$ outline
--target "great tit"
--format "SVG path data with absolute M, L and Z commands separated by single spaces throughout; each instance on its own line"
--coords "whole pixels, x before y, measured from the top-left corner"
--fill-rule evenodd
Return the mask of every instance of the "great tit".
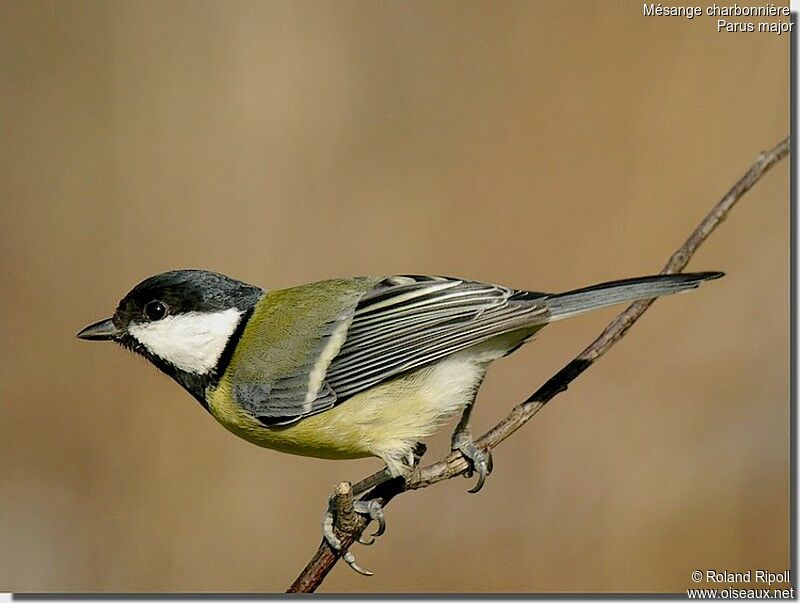
M 557 294 L 536 292 L 450 277 L 409 275 L 334 279 L 271 292 L 216 273 L 200 270 L 176 270 L 153 276 L 136 285 L 120 302 L 113 317 L 88 326 L 76 335 L 83 340 L 112 340 L 141 355 L 179 383 L 229 431 L 257 445 L 289 453 L 331 459 L 378 457 L 386 464 L 387 477 L 407 476 L 421 441 L 461 412 L 461 419 L 452 437 L 452 448 L 461 452 L 478 475 L 477 492 L 492 468 L 491 456 L 475 446 L 467 426 L 472 405 L 489 363 L 516 350 L 548 323 L 611 305 L 689 290 L 723 273 L 713 272 L 651 276 L 615 281 Z

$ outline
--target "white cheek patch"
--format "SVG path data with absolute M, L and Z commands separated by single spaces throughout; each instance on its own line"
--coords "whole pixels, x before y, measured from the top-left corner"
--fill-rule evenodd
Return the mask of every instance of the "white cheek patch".
M 131 323 L 128 328 L 128 333 L 147 348 L 150 352 L 184 371 L 201 375 L 209 372 L 216 366 L 229 339 L 236 329 L 244 312 L 234 308 L 219 312 L 191 312 L 169 316 L 157 321 L 141 323 Z

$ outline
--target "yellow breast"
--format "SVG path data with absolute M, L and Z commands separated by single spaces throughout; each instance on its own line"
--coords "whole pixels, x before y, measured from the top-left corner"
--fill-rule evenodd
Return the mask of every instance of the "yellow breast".
M 382 458 L 393 474 L 398 474 L 415 445 L 464 408 L 471 401 L 487 366 L 466 355 L 455 355 L 436 364 L 399 377 L 360 393 L 333 408 L 284 427 L 267 427 L 240 408 L 232 397 L 230 383 L 224 381 L 207 396 L 211 413 L 228 430 L 253 444 L 293 454 L 333 459 L 343 459 L 376 456 Z

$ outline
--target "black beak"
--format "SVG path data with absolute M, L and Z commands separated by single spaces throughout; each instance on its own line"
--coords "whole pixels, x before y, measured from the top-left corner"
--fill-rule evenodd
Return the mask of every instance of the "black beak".
M 112 319 L 104 319 L 88 326 L 79 332 L 75 337 L 86 340 L 112 340 L 120 333 L 113 323 Z

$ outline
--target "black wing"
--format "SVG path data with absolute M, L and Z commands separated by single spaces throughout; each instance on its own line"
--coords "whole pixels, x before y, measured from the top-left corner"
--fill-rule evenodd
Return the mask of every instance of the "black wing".
M 514 290 L 506 287 L 445 277 L 411 276 L 395 276 L 386 279 L 362 297 L 356 309 L 345 341 L 328 368 L 325 380 L 336 394 L 338 403 L 368 388 L 402 373 L 437 361 L 455 352 L 475 345 L 503 333 L 547 322 L 548 314 L 544 301 L 548 294 Z

